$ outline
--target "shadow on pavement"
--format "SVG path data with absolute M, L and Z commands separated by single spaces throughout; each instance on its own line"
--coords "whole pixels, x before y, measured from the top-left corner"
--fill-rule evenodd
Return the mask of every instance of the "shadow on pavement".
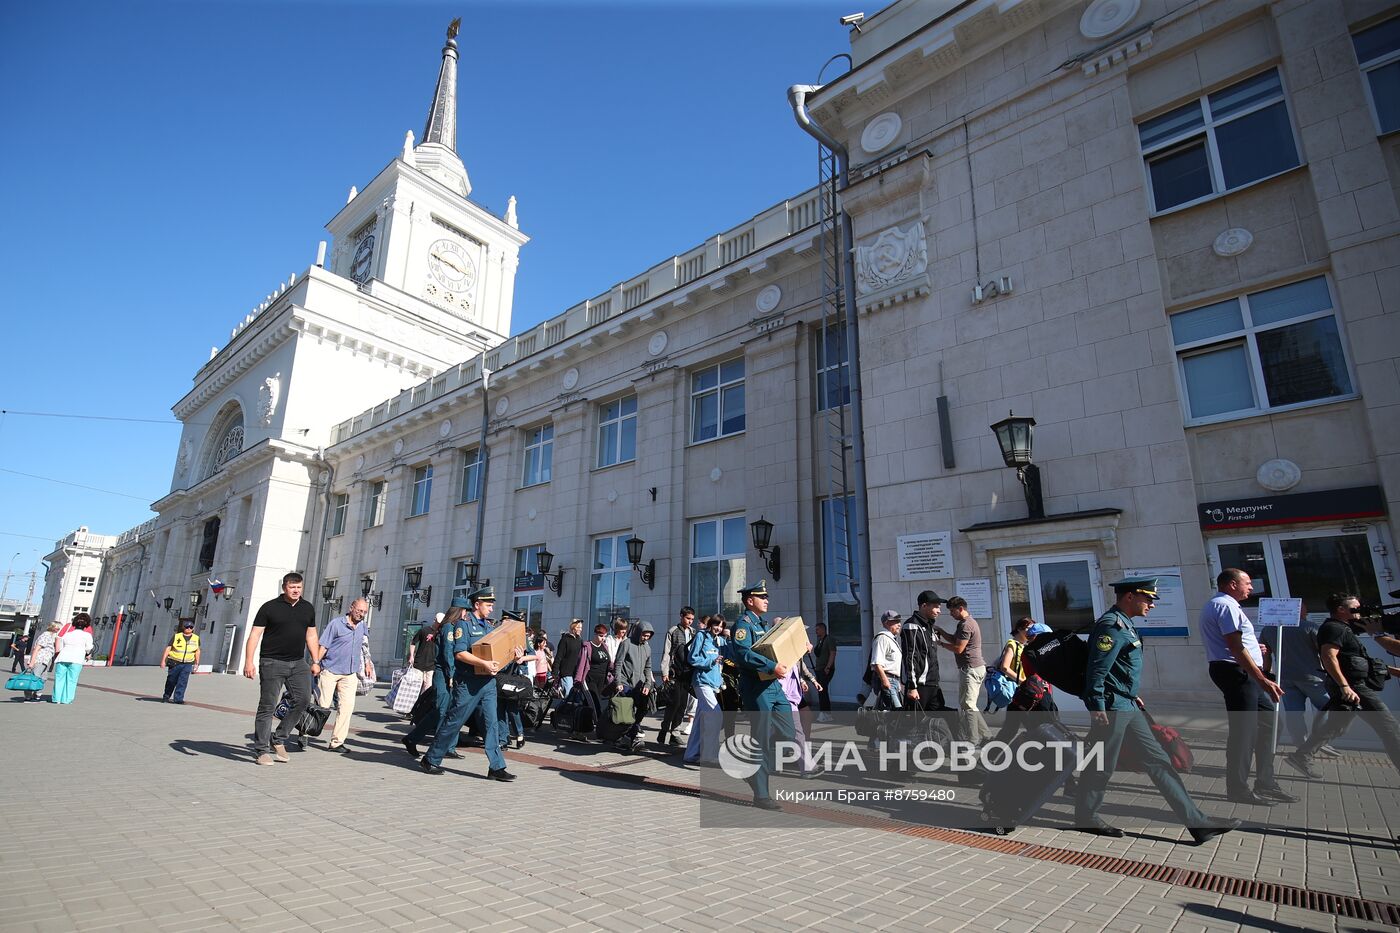
M 221 742 L 182 739 L 170 742 L 171 749 L 179 753 L 190 756 L 208 755 L 238 761 L 253 762 L 256 756 L 248 745 L 237 745 Z
M 1315 928 L 1311 928 L 1290 924 L 1285 924 L 1273 919 L 1252 916 L 1239 910 L 1202 904 L 1185 904 L 1184 908 L 1186 913 L 1214 919 L 1228 924 L 1235 925 L 1242 931 L 1254 930 L 1285 931 L 1289 933 L 1304 933 Z

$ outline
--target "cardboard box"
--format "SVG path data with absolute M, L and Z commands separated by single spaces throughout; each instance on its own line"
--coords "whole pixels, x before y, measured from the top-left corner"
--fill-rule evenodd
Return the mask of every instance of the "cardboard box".
M 809 648 L 810 644 L 803 620 L 799 615 L 785 618 L 755 643 L 752 650 L 790 668 L 796 665 Z M 760 678 L 767 680 L 777 679 L 771 674 L 759 674 Z
M 527 628 L 523 622 L 512 620 L 504 620 L 483 637 L 470 649 L 472 654 L 481 659 L 494 661 L 502 667 L 513 660 L 515 648 L 525 649 L 528 635 Z

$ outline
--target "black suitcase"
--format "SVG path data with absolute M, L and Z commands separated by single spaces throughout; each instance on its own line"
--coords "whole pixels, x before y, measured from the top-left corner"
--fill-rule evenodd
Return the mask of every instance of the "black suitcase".
M 1015 759 L 1005 769 L 984 771 L 980 796 L 983 809 L 982 816 L 998 835 L 1004 835 L 1033 816 L 1071 777 L 1075 758 L 1071 748 L 1064 748 L 1060 755 L 1064 768 L 1056 769 L 1056 749 L 1041 747 L 1027 752 L 1024 758 L 1030 767 L 1041 766 L 1039 770 L 1023 770 Z M 1015 757 L 1024 743 L 1077 742 L 1076 736 L 1057 721 L 1052 720 L 1039 723 L 1022 733 L 1009 744 Z
M 549 708 L 552 702 L 552 695 L 550 690 L 544 687 L 536 686 L 531 697 L 522 703 L 520 709 L 523 726 L 529 730 L 535 730 L 543 724 L 549 712 Z
M 559 707 L 550 714 L 550 720 L 557 732 L 580 733 L 591 733 L 595 727 L 595 717 L 592 699 L 586 687 L 581 683 L 575 685 Z

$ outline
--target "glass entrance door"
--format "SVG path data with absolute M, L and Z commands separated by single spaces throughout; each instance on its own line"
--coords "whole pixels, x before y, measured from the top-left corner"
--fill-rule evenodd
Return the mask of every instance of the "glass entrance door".
M 999 644 L 1008 636 L 1012 622 L 1026 615 L 1059 630 L 1087 631 L 1103 609 L 1097 557 L 1091 554 L 1058 554 L 1039 557 L 1009 557 L 998 561 L 997 568 L 1000 597 Z M 992 634 L 984 622 L 984 646 L 993 644 Z
M 1257 600 L 1262 597 L 1301 597 L 1311 616 L 1326 617 L 1326 597 L 1332 593 L 1345 592 L 1357 595 L 1363 603 L 1378 601 L 1380 593 L 1376 532 L 1369 528 L 1363 531 L 1332 529 L 1268 533 L 1246 536 L 1211 539 L 1212 570 L 1215 575 L 1225 568 L 1238 568 L 1250 574 L 1255 586 L 1251 599 L 1242 604 L 1252 619 L 1257 611 Z

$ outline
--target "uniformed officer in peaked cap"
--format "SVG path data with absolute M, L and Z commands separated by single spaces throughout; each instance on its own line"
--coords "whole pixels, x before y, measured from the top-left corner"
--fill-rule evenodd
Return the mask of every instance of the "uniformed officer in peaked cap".
M 491 631 L 490 615 L 496 602 L 493 587 L 482 586 L 468 595 L 472 610 L 450 627 L 445 624 L 440 634 L 443 648 L 454 661 L 452 701 L 432 745 L 422 759 L 421 768 L 429 774 L 442 774 L 441 761 L 456 744 L 461 728 L 476 709 L 480 708 L 486 725 L 485 751 L 489 766 L 488 777 L 500 781 L 514 781 L 514 776 L 507 771 L 497 732 L 497 697 L 495 675 L 499 669 L 497 662 L 480 659 L 471 652 L 472 646 Z M 516 659 L 523 653 L 517 647 Z
M 754 790 L 754 806 L 773 810 L 782 809 L 769 795 L 769 776 L 777 772 L 776 742 L 796 740 L 791 707 L 780 683 L 790 669 L 753 650 L 754 645 L 772 628 L 763 615 L 768 609 L 768 594 L 765 580 L 760 580 L 739 590 L 744 610 L 733 626 L 731 643 L 733 659 L 738 669 L 739 689 L 742 709 L 750 713 L 750 734 L 761 749 L 762 761 L 758 771 L 747 781 Z M 760 672 L 773 675 L 776 679 L 764 680 L 759 677 Z
M 1080 776 L 1076 810 L 1076 824 L 1087 832 L 1116 838 L 1124 835 L 1122 830 L 1105 823 L 1097 814 L 1124 742 L 1134 743 L 1143 768 L 1197 844 L 1239 827 L 1239 821 L 1213 821 L 1206 818 L 1189 795 L 1171 761 L 1153 735 L 1138 696 L 1141 676 L 1143 643 L 1131 620 L 1146 616 L 1158 598 L 1156 577 L 1129 577 L 1112 584 L 1117 600 L 1095 623 L 1089 635 L 1084 702 L 1092 721 L 1086 744 L 1092 750 L 1096 743 L 1104 744 L 1103 770 L 1087 770 Z

